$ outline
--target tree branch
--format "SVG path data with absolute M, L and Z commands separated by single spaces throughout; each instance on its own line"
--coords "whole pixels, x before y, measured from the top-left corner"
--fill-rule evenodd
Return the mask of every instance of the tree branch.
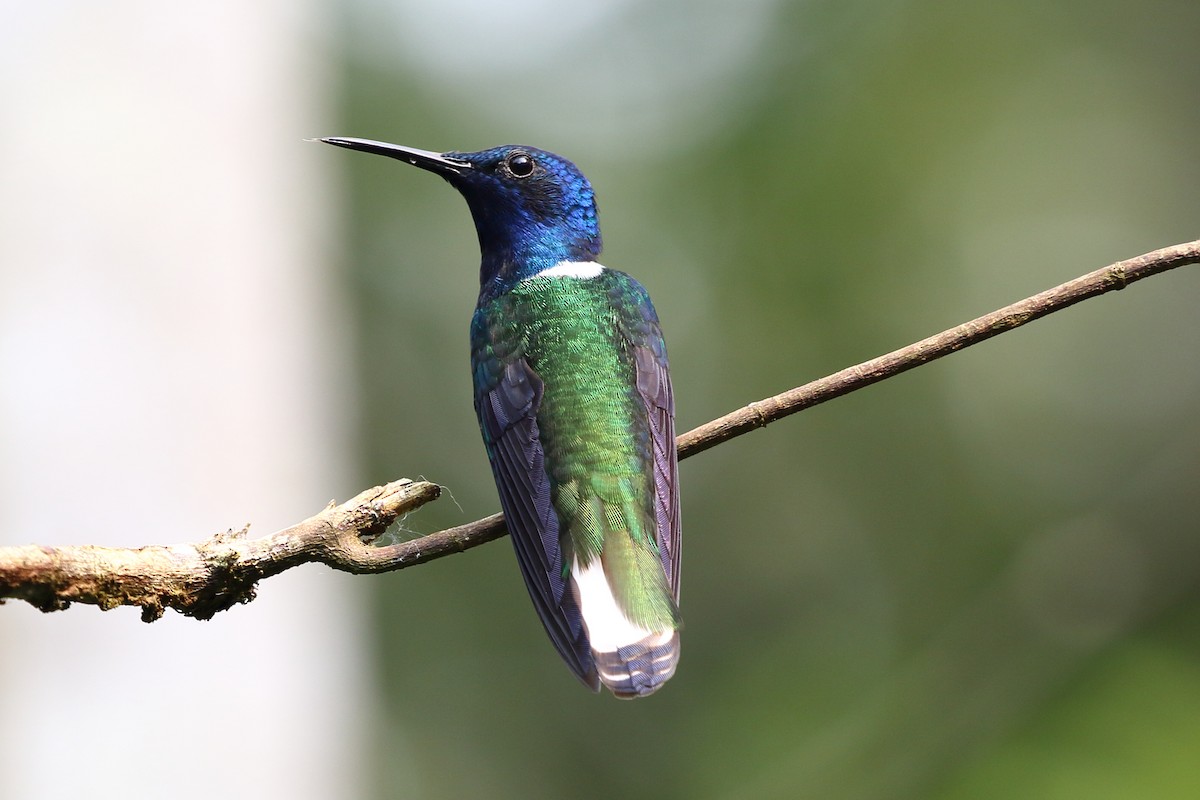
M 316 561 L 353 574 L 397 570 L 471 548 L 504 536 L 506 532 L 501 513 L 394 545 L 374 546 L 373 542 L 402 515 L 436 498 L 441 490 L 434 484 L 404 479 L 362 492 L 342 505 L 334 505 L 296 525 L 258 539 L 247 539 L 247 530 L 225 532 L 200 543 L 130 549 L 85 545 L 54 548 L 41 546 L 0 547 L 0 598 L 23 599 L 43 611 L 61 610 L 78 601 L 108 609 L 121 605 L 141 606 L 145 622 L 159 618 L 167 607 L 201 620 L 255 597 L 256 582 L 300 564 Z M 1155 251 L 1111 265 L 895 351 L 734 411 L 678 437 L 679 458 L 686 458 L 782 418 L 914 368 L 1100 294 L 1122 289 L 1138 280 L 1188 264 L 1200 263 L 1199 240 Z
M 410 547 L 397 554 L 394 547 L 374 547 L 369 544 L 400 516 L 439 496 L 438 485 L 404 479 L 364 491 L 342 505 L 331 504 L 319 514 L 261 539 L 247 539 L 247 529 L 226 531 L 197 544 L 141 547 L 136 549 L 81 545 L 55 548 L 35 545 L 0 548 L 0 598 L 21 598 L 44 612 L 66 609 L 72 602 L 95 604 L 106 610 L 122 605 L 141 606 L 144 622 L 160 618 L 165 608 L 172 608 L 187 616 L 209 620 L 215 613 L 254 599 L 257 581 L 313 560 L 350 573 L 377 572 L 406 566 Z

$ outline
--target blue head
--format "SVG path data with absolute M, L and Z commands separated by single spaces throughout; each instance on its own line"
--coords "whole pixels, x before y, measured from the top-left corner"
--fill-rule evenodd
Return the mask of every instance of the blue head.
M 601 242 L 596 205 L 590 183 L 570 161 L 540 149 L 518 145 L 507 145 L 473 153 L 451 152 L 442 154 L 368 140 L 329 137 L 323 141 L 343 147 L 390 156 L 441 175 L 465 196 L 476 226 L 482 254 L 481 287 L 484 295 L 493 295 L 534 274 L 563 261 L 593 261 L 601 251 Z

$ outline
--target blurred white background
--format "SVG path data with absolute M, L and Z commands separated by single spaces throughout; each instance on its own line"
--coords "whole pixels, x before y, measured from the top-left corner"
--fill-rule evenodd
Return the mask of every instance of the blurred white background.
M 136 545 L 194 540 L 249 522 L 259 534 L 293 523 L 355 490 L 344 429 L 348 406 L 341 299 L 320 266 L 328 261 L 333 209 L 317 149 L 301 137 L 326 133 L 323 24 L 315 4 L 282 2 L 191 4 L 187 10 L 148 1 L 108 3 L 61 2 L 8 5 L 0 31 L 0 523 L 0 543 Z M 82 605 L 48 617 L 13 601 L 0 612 L 0 798 L 353 797 L 361 793 L 365 702 L 372 676 L 363 661 L 361 608 L 349 578 L 312 565 L 265 583 L 258 600 L 203 624 L 168 611 L 164 620 L 145 626 L 134 608 L 106 613 Z

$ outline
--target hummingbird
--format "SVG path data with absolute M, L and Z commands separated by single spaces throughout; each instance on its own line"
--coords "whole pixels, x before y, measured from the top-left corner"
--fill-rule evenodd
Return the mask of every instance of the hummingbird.
M 394 158 L 441 176 L 463 195 L 472 215 L 481 250 L 480 291 L 469 329 L 474 406 L 507 526 L 527 589 L 547 634 L 570 670 L 594 692 L 603 684 L 618 698 L 636 698 L 654 693 L 674 674 L 679 657 L 680 518 L 673 399 L 665 342 L 649 294 L 632 276 L 600 265 L 601 237 L 593 188 L 578 168 L 565 158 L 533 147 L 511 144 L 475 152 L 435 152 L 365 139 L 328 137 L 327 144 Z

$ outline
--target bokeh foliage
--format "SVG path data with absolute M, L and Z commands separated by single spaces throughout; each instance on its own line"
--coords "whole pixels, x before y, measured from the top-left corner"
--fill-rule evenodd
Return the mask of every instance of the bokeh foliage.
M 766 798 L 1193 797 L 1200 792 L 1200 415 L 1200 273 L 1192 267 L 1105 297 L 710 451 L 682 465 L 685 537 L 683 658 L 678 675 L 660 695 L 634 704 L 591 695 L 575 684 L 544 638 L 505 542 L 375 581 L 384 728 L 377 739 L 379 797 L 595 797 Z M 720 3 L 615 3 L 553 40 L 553 4 L 452 4 L 439 11 L 356 3 L 344 14 L 343 133 L 449 151 L 521 141 L 567 154 L 591 177 L 600 201 L 606 264 L 632 272 L 651 289 L 668 335 L 682 431 L 748 402 L 876 355 L 1118 259 L 1200 236 L 1200 65 L 1190 44 L 1200 38 L 1200 7 L 1191 0 L 976 4 L 948 2 L 751 3 L 759 27 L 738 31 L 740 52 L 697 86 L 687 73 L 728 43 Z M 477 249 L 465 204 L 442 182 L 398 163 L 346 153 L 346 279 L 357 305 L 362 444 L 369 480 L 425 475 L 454 493 L 407 522 L 423 532 L 490 514 L 497 505 L 471 406 L 465 337 L 476 288 Z M 447 67 L 414 45 L 404 21 L 489 34 L 445 40 Z M 622 74 L 621 61 L 651 66 Z

